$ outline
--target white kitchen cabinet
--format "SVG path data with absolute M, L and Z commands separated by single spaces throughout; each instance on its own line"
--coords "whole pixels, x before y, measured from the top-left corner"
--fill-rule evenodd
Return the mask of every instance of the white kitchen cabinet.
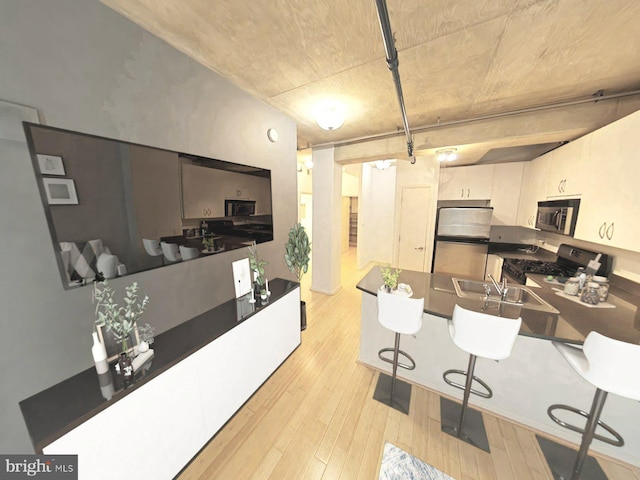
M 538 202 L 546 199 L 545 196 L 546 191 L 545 187 L 548 183 L 548 179 L 552 152 L 551 152 L 524 164 L 522 187 L 518 209 L 517 224 L 529 228 L 535 228 L 537 213 Z
M 216 218 L 225 216 L 225 199 L 250 200 L 256 201 L 256 214 L 261 215 L 271 214 L 271 186 L 269 178 L 184 163 L 181 168 L 183 218 L 187 219 L 194 218 Z
M 640 205 L 640 190 L 637 185 L 640 174 L 640 163 L 638 159 L 637 135 L 640 130 L 640 110 L 592 133 L 587 156 L 589 177 L 592 179 L 582 196 L 574 238 L 634 251 L 640 251 L 640 224 L 637 220 L 637 209 Z
M 523 174 L 525 162 L 510 162 L 510 163 L 495 164 L 491 195 L 491 200 L 490 205 L 494 208 L 491 225 L 515 225 L 517 220 L 519 202 L 520 198 Z
M 471 166 L 440 168 L 438 200 L 487 200 L 491 198 L 491 194 L 494 171 L 494 165 L 475 165 Z
M 586 183 L 591 181 L 587 174 L 587 156 L 591 139 L 591 135 L 587 135 L 570 142 L 548 154 L 551 159 L 549 175 L 546 187 L 546 195 L 549 199 L 580 196 L 585 188 Z

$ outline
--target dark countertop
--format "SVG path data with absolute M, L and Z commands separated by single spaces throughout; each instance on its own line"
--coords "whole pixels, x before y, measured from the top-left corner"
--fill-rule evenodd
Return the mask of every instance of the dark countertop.
M 561 313 L 556 314 L 526 309 L 512 305 L 501 305 L 500 315 L 511 318 L 522 317 L 523 321 L 520 334 L 537 338 L 581 344 L 590 331 L 597 331 L 606 336 L 634 344 L 640 344 L 640 298 L 633 299 L 611 287 L 608 302 L 613 304 L 617 308 L 591 308 L 556 295 L 552 285 L 548 285 L 543 281 L 544 275 L 537 275 L 535 279 L 541 288 L 531 287 L 541 298 L 550 304 Z M 458 298 L 451 280 L 452 276 L 447 274 L 435 274 L 403 270 L 400 274 L 399 282 L 409 284 L 413 291 L 413 298 L 425 297 L 424 312 L 445 318 L 451 318 L 456 302 L 465 308 L 481 311 L 484 306 L 484 301 Z M 377 291 L 383 283 L 379 267 L 373 267 L 357 285 L 358 289 L 373 295 L 377 295 Z M 489 309 L 485 313 L 498 314 L 497 309 Z
M 278 278 L 269 281 L 271 295 L 266 303 L 262 304 L 259 298 L 253 305 L 248 302 L 249 295 L 241 300 L 232 299 L 181 324 L 155 337 L 153 344 L 154 357 L 136 373 L 136 382 L 125 389 L 119 376 L 111 364 L 111 372 L 99 376 L 93 366 L 64 381 L 30 397 L 20 402 L 20 407 L 35 450 L 40 454 L 44 447 L 152 379 L 238 325 L 295 289 L 300 284 Z

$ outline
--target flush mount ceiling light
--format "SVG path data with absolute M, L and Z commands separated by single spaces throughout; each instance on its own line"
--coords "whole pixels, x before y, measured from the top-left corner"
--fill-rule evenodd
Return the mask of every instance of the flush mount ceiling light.
M 458 157 L 457 152 L 456 154 L 457 149 L 455 148 L 447 148 L 449 149 L 445 149 L 437 150 L 436 153 L 438 161 L 443 162 L 456 160 Z
M 376 168 L 380 170 L 384 170 L 390 167 L 391 165 L 391 160 L 377 160 L 375 163 Z
M 319 126 L 323 129 L 329 131 L 335 130 L 339 128 L 343 125 L 345 118 L 342 109 L 337 106 L 325 106 L 319 110 L 316 114 L 316 121 Z

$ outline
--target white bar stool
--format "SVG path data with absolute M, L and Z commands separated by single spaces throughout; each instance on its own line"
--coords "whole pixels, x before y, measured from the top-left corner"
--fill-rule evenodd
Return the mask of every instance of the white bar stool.
M 378 320 L 381 325 L 395 333 L 395 344 L 393 348 L 384 348 L 379 351 L 379 358 L 393 365 L 392 376 L 380 373 L 373 398 L 403 413 L 408 414 L 410 405 L 411 387 L 409 383 L 397 379 L 397 368 L 401 367 L 410 370 L 415 369 L 415 361 L 405 352 L 399 350 L 400 334 L 413 335 L 421 329 L 424 306 L 424 298 L 415 299 L 396 294 L 379 291 L 377 295 Z M 404 356 L 411 364 L 399 363 L 399 355 Z M 383 353 L 393 352 L 393 359 L 384 357 Z
M 468 409 L 469 398 L 471 393 L 487 398 L 491 398 L 493 393 L 487 384 L 474 375 L 475 366 L 477 357 L 495 360 L 501 360 L 509 357 L 521 326 L 521 318 L 513 319 L 491 315 L 466 309 L 456 304 L 453 315 L 449 323 L 449 333 L 455 345 L 469 354 L 468 371 L 451 369 L 444 372 L 443 378 L 446 383 L 457 388 L 464 390 L 462 406 L 441 396 L 441 430 L 485 451 L 490 452 L 486 431 L 481 413 L 475 410 Z M 465 385 L 450 380 L 447 376 L 454 373 L 460 374 L 466 377 Z M 471 385 L 475 379 L 487 392 L 474 390 Z M 464 430 L 466 420 L 466 430 Z
M 160 245 L 165 258 L 170 262 L 178 262 L 182 260 L 181 256 L 179 252 L 179 248 L 177 244 L 168 243 L 164 242 L 161 242 Z
M 551 342 L 564 358 L 581 377 L 597 388 L 592 402 L 591 411 L 587 413 L 576 408 L 560 404 L 551 405 L 547 411 L 552 420 L 564 427 L 582 434 L 582 441 L 576 457 L 574 450 L 538 436 L 538 441 L 555 479 L 608 479 L 595 459 L 588 456 L 589 447 L 593 439 L 600 440 L 615 446 L 624 446 L 624 440 L 617 432 L 600 420 L 600 418 L 608 392 L 640 402 L 640 376 L 637 369 L 640 364 L 640 346 L 612 339 L 593 331 L 586 337 L 582 348 L 558 342 Z M 566 423 L 554 415 L 553 410 L 566 410 L 588 418 L 584 429 Z M 597 426 L 604 428 L 613 438 L 604 437 L 595 433 Z
M 184 245 L 180 245 L 179 248 L 180 255 L 183 261 L 192 259 L 200 257 L 199 256 L 199 251 L 197 248 L 182 246 Z

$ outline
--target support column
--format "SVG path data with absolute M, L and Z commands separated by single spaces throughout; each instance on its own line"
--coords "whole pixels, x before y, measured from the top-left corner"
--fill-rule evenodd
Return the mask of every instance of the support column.
M 341 268 L 340 263 L 341 241 L 341 200 L 342 166 L 334 162 L 334 146 L 324 148 L 312 149 L 312 159 L 314 164 L 312 180 L 313 190 L 313 204 L 312 273 L 312 279 L 311 290 L 332 295 L 336 293 L 341 287 L 340 280 Z

